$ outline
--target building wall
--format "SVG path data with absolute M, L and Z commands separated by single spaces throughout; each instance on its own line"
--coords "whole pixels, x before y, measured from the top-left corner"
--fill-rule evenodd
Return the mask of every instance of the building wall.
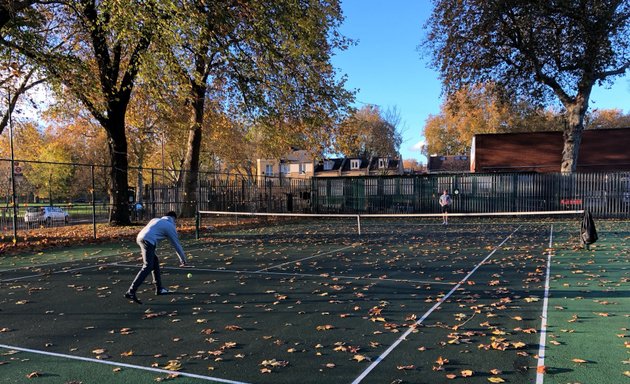
M 563 146 L 563 132 L 532 132 L 525 133 L 490 134 L 476 135 L 473 140 L 471 152 L 471 172 L 536 172 L 541 173 L 560 172 Z M 577 167 L 577 172 L 622 171 L 630 171 L 630 129 L 609 129 L 587 130 L 583 132 Z

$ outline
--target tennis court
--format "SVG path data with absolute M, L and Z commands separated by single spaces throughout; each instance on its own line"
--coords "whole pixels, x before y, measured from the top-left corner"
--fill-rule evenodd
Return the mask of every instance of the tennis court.
M 184 239 L 184 246 L 195 269 L 179 268 L 170 245 L 162 244 L 158 251 L 163 267 L 163 282 L 176 293 L 156 297 L 148 280 L 138 294 L 144 305 L 129 304 L 122 296 L 139 267 L 139 254 L 134 243 L 123 243 L 106 247 L 80 247 L 2 260 L 0 268 L 0 341 L 1 382 L 20 383 L 30 374 L 40 382 L 150 383 L 154 381 L 248 383 L 426 383 L 455 382 L 565 383 L 567 378 L 576 382 L 617 383 L 624 379 L 622 368 L 617 376 L 599 370 L 593 359 L 577 364 L 563 355 L 579 333 L 562 333 L 553 316 L 571 314 L 569 293 L 549 300 L 564 300 L 550 305 L 545 292 L 546 284 L 552 291 L 575 287 L 588 272 L 573 274 L 575 256 L 594 259 L 600 250 L 612 266 L 605 268 L 619 287 L 599 289 L 596 300 L 614 302 L 617 309 L 628 303 L 627 245 L 630 229 L 626 222 L 607 222 L 596 249 L 587 252 L 577 248 L 580 220 L 575 214 L 552 218 L 538 216 L 452 217 L 448 226 L 442 226 L 439 217 L 378 217 L 360 222 L 360 235 L 353 217 L 263 219 L 264 225 L 241 219 L 238 225 L 224 225 L 236 219 L 208 217 L 202 217 L 202 229 L 209 230 L 201 239 Z M 599 349 L 614 348 L 620 360 L 627 359 L 627 348 L 619 336 L 616 344 Z M 616 334 L 627 332 L 621 329 L 628 312 L 596 319 L 617 321 Z M 558 343 L 542 351 L 549 331 Z M 592 376 L 578 376 L 583 367 Z M 564 274 L 579 281 L 564 282 Z M 586 260 L 581 270 L 594 266 Z M 605 294 L 620 296 L 607 300 Z M 567 311 L 553 310 L 562 305 Z M 585 323 L 586 314 L 577 317 Z

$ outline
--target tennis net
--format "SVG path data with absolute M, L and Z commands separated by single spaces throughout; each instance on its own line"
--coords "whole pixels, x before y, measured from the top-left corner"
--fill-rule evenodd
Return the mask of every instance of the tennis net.
M 442 214 L 321 214 L 273 213 L 232 212 L 220 211 L 200 211 L 198 224 L 201 231 L 224 232 L 235 232 L 264 235 L 265 234 L 276 235 L 284 232 L 291 235 L 340 235 L 355 236 L 381 234 L 388 235 L 398 235 L 424 233 L 431 231 L 444 231 L 444 218 Z M 459 231 L 480 232 L 493 226 L 498 228 L 517 225 L 536 226 L 552 224 L 565 225 L 571 227 L 579 226 L 584 210 L 572 210 L 570 211 L 469 213 L 449 213 L 447 226 Z

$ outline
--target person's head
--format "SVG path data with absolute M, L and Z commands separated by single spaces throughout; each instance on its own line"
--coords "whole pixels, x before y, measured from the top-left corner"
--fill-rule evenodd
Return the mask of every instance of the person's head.
M 168 211 L 170 212 L 166 213 L 166 216 L 172 217 L 174 219 L 178 218 L 177 217 L 177 215 L 175 211 Z
M 449 192 L 446 190 L 447 189 L 443 190 L 443 194 L 445 195 Z

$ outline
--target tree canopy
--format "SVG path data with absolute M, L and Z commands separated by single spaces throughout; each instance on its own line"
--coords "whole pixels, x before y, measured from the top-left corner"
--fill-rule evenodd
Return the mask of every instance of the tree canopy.
M 377 106 L 371 105 L 367 105 L 356 111 L 346 119 L 342 123 L 335 139 L 336 149 L 340 152 L 347 156 L 368 158 L 372 156 L 384 157 L 389 156 L 393 157 L 398 156 L 400 146 L 402 142 L 402 135 L 398 127 L 400 119 L 397 111 L 393 109 L 387 111 L 383 111 Z
M 575 171 L 584 122 L 592 89 L 595 84 L 603 84 L 625 73 L 630 65 L 630 3 L 625 0 L 583 0 L 575 1 L 553 0 L 434 0 L 434 10 L 427 25 L 428 33 L 424 46 L 433 57 L 432 65 L 439 70 L 445 93 L 450 95 L 464 86 L 477 83 L 494 82 L 518 96 L 532 99 L 542 103 L 559 102 L 565 110 L 566 125 L 561 170 L 566 173 Z
M 483 85 L 479 84 L 460 89 L 451 95 L 441 106 L 439 114 L 429 116 L 425 124 L 424 133 L 426 140 L 426 154 L 454 155 L 461 154 L 469 154 L 474 134 L 514 132 L 527 132 L 553 130 L 561 130 L 563 126 L 562 116 L 552 111 L 539 108 L 525 100 L 518 100 L 506 94 L 493 83 Z

